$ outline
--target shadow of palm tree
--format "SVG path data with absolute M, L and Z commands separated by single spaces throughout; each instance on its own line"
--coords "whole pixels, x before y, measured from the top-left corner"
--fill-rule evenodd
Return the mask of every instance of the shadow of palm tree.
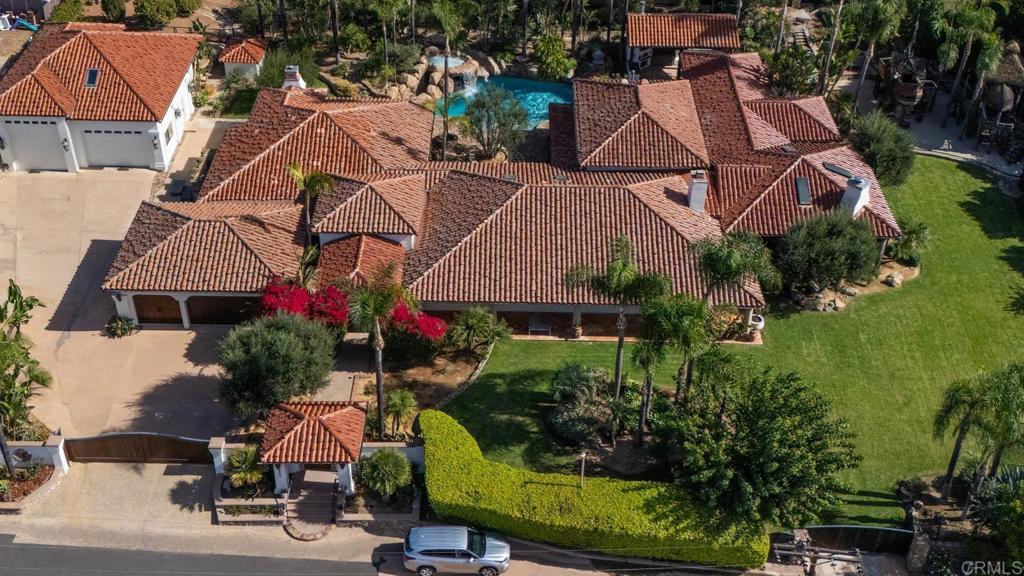
M 210 483 L 210 479 L 206 477 L 199 477 L 186 480 L 180 480 L 174 484 L 168 493 L 168 499 L 182 511 L 195 512 L 200 512 L 212 510 L 212 499 Z

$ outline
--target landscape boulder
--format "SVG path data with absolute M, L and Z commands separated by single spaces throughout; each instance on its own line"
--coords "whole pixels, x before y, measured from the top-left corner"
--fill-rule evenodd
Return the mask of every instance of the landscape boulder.
M 885 277 L 883 281 L 885 284 L 891 287 L 900 287 L 903 283 L 904 279 L 902 274 L 898 271 L 894 271 Z

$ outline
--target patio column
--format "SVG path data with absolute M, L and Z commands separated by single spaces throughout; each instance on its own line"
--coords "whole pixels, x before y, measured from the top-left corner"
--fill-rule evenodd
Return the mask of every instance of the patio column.
M 190 319 L 188 313 L 187 305 L 187 301 L 188 297 L 184 296 L 174 295 L 175 300 L 178 302 L 183 325 L 183 327 L 187 329 L 191 327 Z
M 274 490 L 275 494 L 287 493 L 290 488 L 290 480 L 288 468 L 288 465 L 284 464 L 274 464 L 273 467 L 275 487 Z
M 752 323 L 752 319 L 754 311 L 753 308 L 748 308 L 743 311 L 744 323 L 746 326 L 750 326 Z
M 352 496 L 355 492 L 355 486 L 354 477 L 352 469 L 353 465 L 340 463 L 334 465 L 338 479 L 339 485 L 344 491 L 347 496 Z
M 208 450 L 210 451 L 213 462 L 215 473 L 220 475 L 224 474 L 225 462 L 226 458 L 224 453 L 225 437 L 211 437 L 208 444 Z

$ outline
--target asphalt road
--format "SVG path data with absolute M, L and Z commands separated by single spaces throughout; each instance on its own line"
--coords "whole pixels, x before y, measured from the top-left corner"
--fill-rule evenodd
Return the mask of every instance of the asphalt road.
M 364 562 L 351 562 L 227 555 L 177 553 L 30 544 L 14 544 L 12 535 L 0 534 L 0 573 L 4 576 L 111 576 L 129 575 L 148 576 L 179 576 L 193 575 L 216 576 L 311 576 L 315 575 L 348 576 L 377 575 L 376 567 Z

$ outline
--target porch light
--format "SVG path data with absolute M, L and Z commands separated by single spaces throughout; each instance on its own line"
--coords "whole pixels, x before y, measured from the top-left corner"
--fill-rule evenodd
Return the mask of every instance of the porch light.
M 0 138 L 0 150 L 2 150 L 6 148 L 6 144 L 4 139 L 2 138 Z
M 70 149 L 70 144 L 68 139 L 67 138 L 63 138 L 61 142 L 61 146 L 64 152 L 68 152 Z
M 154 136 L 151 143 L 154 150 L 157 150 L 159 147 L 159 141 L 158 137 Z
M 176 107 L 174 110 L 174 113 L 176 118 L 180 118 L 182 114 L 182 111 L 180 107 Z

